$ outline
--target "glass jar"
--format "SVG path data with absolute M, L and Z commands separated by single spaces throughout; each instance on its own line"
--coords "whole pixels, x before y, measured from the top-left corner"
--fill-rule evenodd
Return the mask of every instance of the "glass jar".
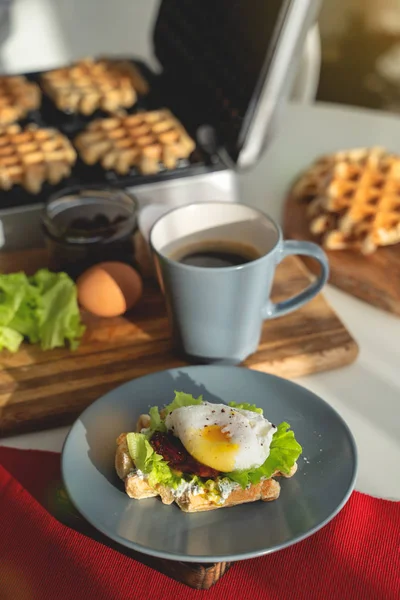
M 46 204 L 42 217 L 43 229 L 49 253 L 49 265 L 52 270 L 67 272 L 74 280 L 84 271 L 95 264 L 105 261 L 121 261 L 135 266 L 134 247 L 134 236 L 137 226 L 138 202 L 132 195 L 123 190 L 89 188 L 67 188 L 51 196 Z

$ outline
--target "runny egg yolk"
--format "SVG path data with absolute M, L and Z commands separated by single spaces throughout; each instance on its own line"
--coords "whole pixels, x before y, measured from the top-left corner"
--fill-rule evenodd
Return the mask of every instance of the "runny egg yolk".
M 239 449 L 239 445 L 232 442 L 229 431 L 223 431 L 223 427 L 216 425 L 207 425 L 200 429 L 192 429 L 186 441 L 186 448 L 191 455 L 197 460 L 203 464 L 207 465 L 221 472 L 229 472 L 234 470 L 235 466 L 235 459 Z

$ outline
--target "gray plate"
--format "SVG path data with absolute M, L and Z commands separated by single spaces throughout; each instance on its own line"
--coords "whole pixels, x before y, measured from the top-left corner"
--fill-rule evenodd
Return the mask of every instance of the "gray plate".
M 329 522 L 346 503 L 354 486 L 357 460 L 355 441 L 345 422 L 328 404 L 309 391 L 289 381 L 240 367 L 194 366 L 163 371 L 128 382 L 105 395 L 85 410 L 73 426 L 66 440 L 62 455 L 62 475 L 70 498 L 84 517 L 100 531 L 120 544 L 143 553 L 168 559 L 198 562 L 232 561 L 251 558 L 287 547 L 309 536 Z M 248 401 L 262 407 L 267 418 L 276 424 L 285 420 L 290 423 L 303 449 L 297 474 L 291 479 L 281 481 L 281 494 L 278 500 L 270 503 L 258 502 L 197 514 L 182 513 L 176 505 L 166 506 L 157 498 L 136 501 L 129 498 L 114 470 L 115 440 L 120 433 L 134 430 L 137 418 L 152 405 L 163 405 L 172 400 L 174 390 L 188 392 L 212 402 Z

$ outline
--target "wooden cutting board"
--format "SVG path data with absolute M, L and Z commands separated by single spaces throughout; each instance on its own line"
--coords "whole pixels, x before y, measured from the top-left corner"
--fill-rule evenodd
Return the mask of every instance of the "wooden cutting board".
M 330 283 L 346 292 L 379 308 L 395 314 L 400 315 L 400 244 L 379 248 L 374 254 L 366 256 L 347 250 L 327 251 L 330 265 Z M 308 222 L 306 216 L 306 205 L 289 196 L 285 205 L 283 230 L 286 238 L 291 239 L 315 241 L 309 230 Z M 311 259 L 304 257 L 304 262 L 312 272 L 316 272 L 318 265 Z
M 83 409 L 106 392 L 126 381 L 156 371 L 180 366 L 185 363 L 174 354 L 162 296 L 155 281 L 146 279 L 144 297 L 130 314 L 121 318 L 101 319 L 84 313 L 83 317 L 87 330 L 79 350 L 57 349 L 44 352 L 37 346 L 24 344 L 16 354 L 0 351 L 0 436 L 71 423 Z M 285 377 L 294 377 L 343 366 L 355 360 L 358 352 L 357 344 L 320 293 L 315 299 L 299 310 L 282 318 L 265 322 L 259 350 L 245 361 L 244 366 Z M 285 260 L 278 268 L 275 280 L 273 296 L 277 300 L 289 297 L 305 287 L 311 278 L 299 259 L 291 257 Z M 24 270 L 30 274 L 47 264 L 47 253 L 41 249 L 0 255 L 0 273 Z

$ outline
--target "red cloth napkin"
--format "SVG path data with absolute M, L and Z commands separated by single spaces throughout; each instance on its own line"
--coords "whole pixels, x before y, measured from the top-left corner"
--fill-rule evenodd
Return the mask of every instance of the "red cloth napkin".
M 354 491 L 346 506 L 332 522 L 312 537 L 285 550 L 264 557 L 236 563 L 211 590 L 194 590 L 60 523 L 48 510 L 54 495 L 64 498 L 60 489 L 59 454 L 0 448 L 0 600 L 159 600 L 189 600 L 203 598 L 210 600 L 370 600 L 392 600 L 400 598 L 400 503 L 377 499 Z

